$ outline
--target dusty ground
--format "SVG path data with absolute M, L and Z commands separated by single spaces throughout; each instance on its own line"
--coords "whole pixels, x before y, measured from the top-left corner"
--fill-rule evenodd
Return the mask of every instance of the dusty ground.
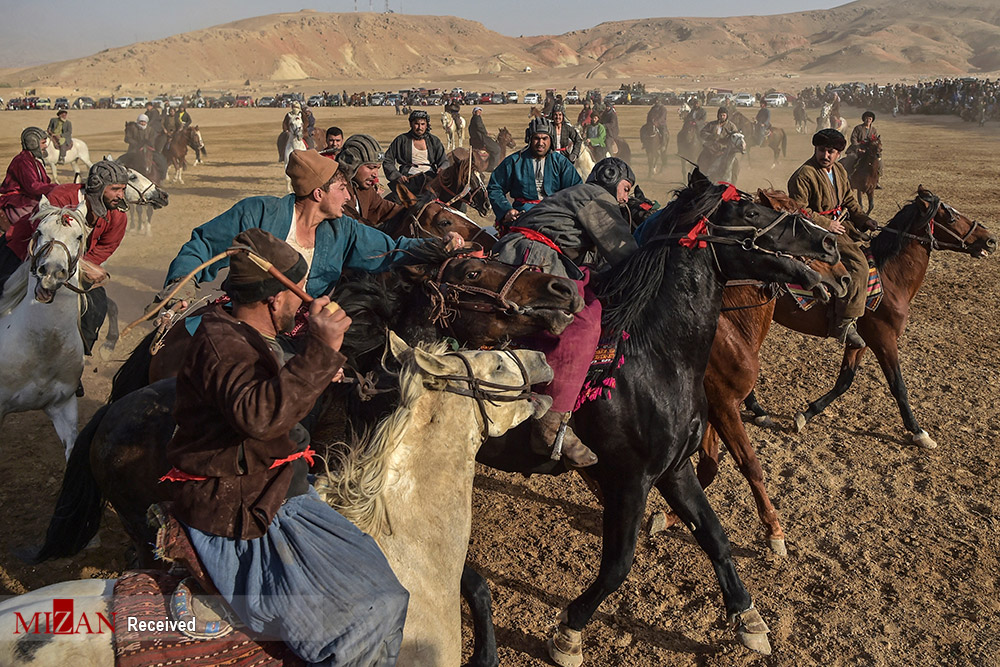
M 916 416 L 941 446 L 935 451 L 905 445 L 898 413 L 874 361 L 865 363 L 852 391 L 800 434 L 747 427 L 765 466 L 768 486 L 788 536 L 789 556 L 776 559 L 765 547 L 748 488 L 727 458 L 709 496 L 731 539 L 739 572 L 771 629 L 775 654 L 765 659 L 738 646 L 724 626 L 721 599 L 709 563 L 685 531 L 641 536 L 634 567 L 622 589 L 603 604 L 585 633 L 586 656 L 592 665 L 1000 665 L 998 578 L 1000 574 L 1000 507 L 995 446 L 1000 441 L 997 302 L 1000 265 L 941 251 L 933 255 L 925 285 L 915 300 L 909 328 L 902 340 L 903 367 Z M 490 580 L 503 665 L 546 665 L 544 644 L 558 611 L 592 581 L 599 564 L 601 515 L 597 503 L 577 477 L 532 479 L 480 470 L 470 560 Z M 249 194 L 283 194 L 284 182 L 273 145 L 282 113 L 279 109 L 195 111 L 208 147 L 208 162 L 188 171 L 185 185 L 171 186 L 171 206 L 155 215 L 153 238 L 129 236 L 107 266 L 115 278 L 108 292 L 120 304 L 122 324 L 136 317 L 161 283 L 167 264 L 192 228 Z M 54 431 L 42 414 L 10 415 L 0 430 L 0 593 L 19 593 L 61 580 L 113 575 L 124 567 L 124 539 L 110 511 L 105 517 L 100 548 L 33 568 L 14 554 L 41 541 L 65 465 Z M 922 184 L 995 231 L 1000 227 L 1000 138 L 995 127 L 976 128 L 948 117 L 878 120 L 886 148 L 884 185 L 874 215 L 883 221 Z M 808 339 L 776 327 L 765 346 L 759 396 L 787 425 L 789 416 L 832 385 L 840 356 L 832 342 Z M 384 145 L 406 125 L 390 109 L 320 110 L 318 125 L 373 132 Z M 98 153 L 123 151 L 122 124 L 133 112 L 72 112 L 76 133 Z M 637 154 L 634 163 L 645 192 L 664 202 L 678 174 L 677 161 L 650 182 L 637 137 L 646 109 L 621 108 L 621 127 Z M 761 168 L 745 170 L 740 185 L 745 189 L 769 183 L 780 187 L 810 152 L 807 137 L 792 134 L 788 156 L 772 171 L 760 152 L 753 153 Z M 81 426 L 105 397 L 116 362 L 90 361 L 83 379 L 88 395 L 81 403 Z M 0 113 L 0 155 L 11 157 L 22 126 L 47 122 L 47 112 Z M 509 125 L 517 136 L 525 123 L 525 107 L 488 107 L 486 126 Z M 790 113 L 779 111 L 774 124 L 791 128 Z M 665 507 L 661 498 L 652 496 L 647 514 Z M 121 342 L 119 360 L 138 339 Z

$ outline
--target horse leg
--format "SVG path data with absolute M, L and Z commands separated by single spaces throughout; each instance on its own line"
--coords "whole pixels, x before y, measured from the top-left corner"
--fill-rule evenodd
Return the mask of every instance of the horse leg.
M 605 497 L 601 564 L 596 580 L 559 615 L 560 623 L 553 638 L 549 642 L 549 653 L 555 663 L 561 667 L 577 667 L 583 663 L 583 630 L 601 603 L 623 583 L 632 565 L 642 517 L 649 489 L 645 481 L 640 479 L 640 471 L 632 471 L 632 483 L 604 484 Z
M 656 488 L 689 529 L 702 549 L 711 560 L 723 595 L 728 621 L 736 630 L 739 641 L 748 648 L 766 655 L 770 655 L 771 647 L 767 638 L 768 628 L 752 604 L 752 599 L 735 570 L 729 541 L 716 514 L 712 509 L 690 465 L 683 463 L 678 469 L 665 472 L 656 483 Z
M 900 367 L 898 345 L 895 337 L 891 335 L 881 339 L 877 339 L 872 342 L 883 343 L 872 348 L 887 380 L 891 392 L 896 401 L 905 427 L 911 433 L 911 442 L 921 447 L 931 449 L 937 447 L 937 443 L 919 425 L 913 413 L 908 400 L 908 394 Z
M 797 433 L 802 431 L 806 423 L 826 409 L 826 407 L 848 390 L 852 384 L 866 348 L 853 349 L 845 348 L 842 365 L 834 387 L 831 391 L 810 403 L 806 411 L 798 413 L 794 416 L 794 428 Z
M 744 405 L 753 415 L 753 421 L 756 425 L 769 428 L 774 428 L 774 423 L 769 414 L 759 403 L 756 398 L 755 393 L 752 389 L 750 393 L 744 400 Z
M 108 330 L 105 341 L 99 351 L 101 358 L 107 360 L 115 348 L 119 338 L 119 330 L 118 317 L 119 311 L 116 302 L 108 297 L 107 302 L 107 312 L 106 319 L 108 323 Z
M 702 489 L 707 488 L 714 480 L 717 474 L 720 455 L 718 434 L 711 425 L 706 425 L 699 448 L 699 457 L 697 467 L 697 477 Z M 663 529 L 668 529 L 678 525 L 681 521 L 677 514 L 671 510 L 663 514 L 665 521 Z
M 51 420 L 58 436 L 64 446 L 66 459 L 68 460 L 72 451 L 77 435 L 78 412 L 77 399 L 72 393 L 69 398 L 59 403 L 48 406 L 44 411 Z
M 462 596 L 468 604 L 473 623 L 474 650 L 469 662 L 470 667 L 497 667 L 499 663 L 492 615 L 490 590 L 486 580 L 474 569 L 467 562 L 463 569 L 460 588 Z
M 872 210 L 874 205 L 873 203 L 874 191 L 869 191 L 867 194 L 868 205 L 867 209 L 866 214 L 870 214 Z

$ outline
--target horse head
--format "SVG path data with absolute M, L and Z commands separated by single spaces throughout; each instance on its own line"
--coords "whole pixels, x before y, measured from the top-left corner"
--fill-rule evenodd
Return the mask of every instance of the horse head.
M 483 433 L 496 438 L 531 416 L 541 416 L 551 405 L 551 398 L 531 393 L 531 385 L 550 382 L 554 374 L 542 353 L 530 350 L 464 350 L 456 352 L 436 353 L 417 347 L 411 347 L 390 330 L 388 344 L 393 357 L 403 365 L 400 382 L 401 394 L 409 395 L 406 378 L 408 366 L 420 376 L 419 381 L 423 388 L 449 392 L 476 399 Z
M 403 223 L 408 226 L 401 231 L 403 235 L 415 238 L 445 238 L 449 232 L 458 232 L 466 241 L 478 243 L 488 250 L 492 249 L 495 239 L 481 226 L 459 210 L 452 208 L 449 204 L 442 201 L 434 190 L 429 189 L 418 197 L 412 194 L 404 184 L 396 183 L 396 194 L 400 201 L 407 209 Z
M 953 250 L 965 253 L 975 257 L 984 258 L 997 249 L 998 240 L 983 224 L 969 218 L 941 200 L 922 186 L 918 186 L 917 197 L 914 201 L 930 214 L 933 209 L 932 216 L 924 229 L 911 229 L 910 233 L 914 235 L 928 234 L 933 238 L 932 247 Z
M 400 267 L 398 273 L 404 281 L 422 288 L 430 303 L 429 319 L 434 323 L 471 348 L 507 339 L 521 337 L 545 330 L 555 335 L 564 331 L 584 305 L 575 283 L 567 279 L 536 271 L 527 266 L 515 267 L 487 259 L 445 252 L 438 244 L 426 244 L 418 250 L 411 251 L 418 263 Z
M 730 149 L 731 151 L 745 154 L 747 149 L 745 135 L 741 132 L 735 132 L 730 135 L 729 140 Z
M 38 211 L 34 217 L 38 224 L 29 246 L 30 274 L 36 278 L 34 292 L 35 300 L 41 303 L 50 303 L 60 287 L 77 276 L 79 262 L 86 248 L 85 221 L 87 210 L 85 201 L 81 201 L 75 209 L 52 206 L 47 197 L 41 196 Z
M 834 265 L 840 259 L 834 235 L 813 223 L 799 212 L 778 211 L 755 202 L 753 197 L 726 183 L 714 184 L 697 169 L 690 176 L 688 188 L 681 191 L 669 209 L 676 205 L 681 212 L 676 225 L 693 226 L 692 241 L 686 245 L 697 247 L 701 238 L 712 247 L 718 269 L 726 280 L 745 279 L 796 283 L 811 289 L 819 283 L 821 277 L 805 263 L 814 258 Z M 702 237 L 698 230 L 704 230 L 706 236 Z
M 501 127 L 498 132 L 496 140 L 498 144 L 508 149 L 514 149 L 517 147 L 512 134 L 506 127 Z
M 186 142 L 188 146 L 193 149 L 200 150 L 204 149 L 204 144 L 199 126 L 188 126 L 186 134 Z

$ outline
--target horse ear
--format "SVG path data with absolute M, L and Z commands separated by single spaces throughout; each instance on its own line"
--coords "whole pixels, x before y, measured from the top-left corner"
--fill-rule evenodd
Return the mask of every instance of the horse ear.
M 85 197 L 81 197 L 79 204 L 75 209 L 83 218 L 86 218 L 88 212 L 88 208 Z
M 437 377 L 452 375 L 464 375 L 464 369 L 463 364 L 457 359 L 452 356 L 444 354 L 440 355 L 434 355 L 417 348 L 413 348 L 414 360 L 419 368 L 428 374 Z
M 395 191 L 400 201 L 404 207 L 408 208 L 412 206 L 416 203 L 417 199 L 404 183 L 397 181 L 395 185 Z
M 397 361 L 402 361 L 406 353 L 412 349 L 393 331 L 389 330 L 388 335 L 388 343 L 390 352 Z
M 38 208 L 39 212 L 53 208 L 48 199 L 46 195 L 42 195 L 39 201 Z
M 712 186 L 712 182 L 700 170 L 696 165 L 689 177 L 689 187 L 701 190 Z
M 427 264 L 414 264 L 412 265 L 404 265 L 396 267 L 395 270 L 400 277 L 405 281 L 412 284 L 418 284 L 432 277 L 432 267 Z

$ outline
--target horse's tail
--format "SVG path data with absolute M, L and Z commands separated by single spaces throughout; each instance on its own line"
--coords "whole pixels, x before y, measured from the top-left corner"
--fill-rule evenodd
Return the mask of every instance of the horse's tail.
M 149 385 L 149 375 L 152 358 L 150 348 L 156 333 L 155 329 L 142 340 L 114 375 L 108 403 L 112 403 L 134 391 Z
M 787 134 L 782 129 L 781 138 L 781 146 L 782 156 L 787 158 Z
M 34 558 L 34 562 L 41 562 L 49 559 L 72 556 L 82 550 L 99 530 L 103 506 L 103 498 L 90 466 L 91 443 L 104 416 L 112 405 L 106 404 L 99 409 L 79 434 L 67 464 L 58 500 L 47 530 L 45 542 Z

